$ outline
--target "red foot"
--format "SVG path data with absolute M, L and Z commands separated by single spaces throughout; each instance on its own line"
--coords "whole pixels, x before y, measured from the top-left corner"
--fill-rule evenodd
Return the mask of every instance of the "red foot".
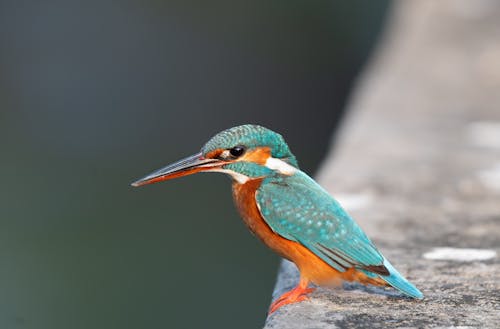
M 307 294 L 315 290 L 315 288 L 307 288 L 309 281 L 301 278 L 299 284 L 293 289 L 285 293 L 273 302 L 270 307 L 268 313 L 271 314 L 277 310 L 281 307 L 285 305 L 299 302 L 308 299 Z

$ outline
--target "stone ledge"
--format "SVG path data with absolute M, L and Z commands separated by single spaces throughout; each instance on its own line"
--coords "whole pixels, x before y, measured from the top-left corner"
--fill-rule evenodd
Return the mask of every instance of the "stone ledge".
M 394 290 L 348 284 L 342 289 L 318 288 L 308 301 L 283 307 L 266 320 L 266 328 L 498 328 L 500 321 L 500 147 L 500 2 L 488 1 L 421 1 L 397 2 L 382 44 L 369 69 L 361 79 L 349 107 L 349 116 L 336 140 L 335 148 L 327 158 L 318 177 L 319 182 L 339 199 L 397 269 L 423 291 L 426 299 L 418 301 L 402 297 Z M 294 264 L 284 261 L 281 267 L 273 299 L 294 286 L 299 278 Z

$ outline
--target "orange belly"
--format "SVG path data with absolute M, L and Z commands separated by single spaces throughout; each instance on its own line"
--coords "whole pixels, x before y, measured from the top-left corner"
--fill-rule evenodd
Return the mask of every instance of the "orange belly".
M 245 223 L 252 233 L 253 233 L 270 248 L 276 252 L 281 256 L 295 263 L 299 269 L 302 277 L 320 285 L 338 285 L 342 280 L 351 281 L 356 281 L 368 284 L 379 285 L 386 285 L 385 280 L 369 278 L 364 273 L 351 268 L 344 272 L 340 272 L 329 265 L 304 246 L 299 243 L 286 239 L 275 233 L 263 219 L 257 206 L 255 198 L 255 193 L 263 179 L 253 179 L 244 184 L 233 183 L 233 197 L 236 205 Z

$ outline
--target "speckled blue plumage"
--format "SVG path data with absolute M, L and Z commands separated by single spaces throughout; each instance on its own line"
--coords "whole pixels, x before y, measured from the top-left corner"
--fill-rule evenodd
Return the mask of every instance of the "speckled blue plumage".
M 256 200 L 261 213 L 265 221 L 276 233 L 285 238 L 302 244 L 331 266 L 343 273 L 348 267 L 354 267 L 364 272 L 371 277 L 379 277 L 404 293 L 413 297 L 421 298 L 422 294 L 418 289 L 401 276 L 383 256 L 357 224 L 327 192 L 306 174 L 298 170 L 294 175 L 290 176 L 281 175 L 276 173 L 265 178 L 256 194 Z M 369 270 L 376 266 L 380 267 L 385 266 L 390 275 L 382 275 Z
M 222 167 L 224 169 L 231 170 L 244 175 L 251 178 L 255 178 L 264 177 L 272 174 L 273 170 L 270 169 L 265 166 L 259 165 L 255 163 L 251 162 L 235 162 L 227 164 Z
M 238 145 L 243 145 L 248 148 L 265 147 L 269 147 L 271 150 L 271 155 L 275 158 L 279 158 L 296 167 L 298 166 L 295 156 L 291 153 L 289 148 L 282 136 L 275 132 L 264 127 L 257 125 L 248 124 L 235 127 L 222 131 L 210 139 L 203 147 L 201 153 L 205 155 L 217 149 L 229 149 Z

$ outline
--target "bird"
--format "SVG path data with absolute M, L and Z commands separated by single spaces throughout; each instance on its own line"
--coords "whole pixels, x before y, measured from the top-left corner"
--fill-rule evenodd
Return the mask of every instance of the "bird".
M 283 138 L 280 134 L 259 125 L 246 124 L 224 130 L 214 136 L 202 147 L 200 152 L 155 171 L 131 184 L 136 187 L 202 172 L 214 172 L 228 174 L 232 179 L 232 192 L 235 205 L 248 229 L 266 245 L 282 257 L 294 263 L 300 272 L 300 278 L 296 287 L 285 293 L 272 302 L 268 312 L 272 314 L 283 306 L 308 299 L 308 295 L 318 286 L 334 286 L 346 281 L 378 286 L 392 286 L 406 296 L 417 299 L 422 299 L 424 294 L 402 276 L 381 253 L 360 227 L 332 196 L 314 180 L 300 169 L 296 158 Z

